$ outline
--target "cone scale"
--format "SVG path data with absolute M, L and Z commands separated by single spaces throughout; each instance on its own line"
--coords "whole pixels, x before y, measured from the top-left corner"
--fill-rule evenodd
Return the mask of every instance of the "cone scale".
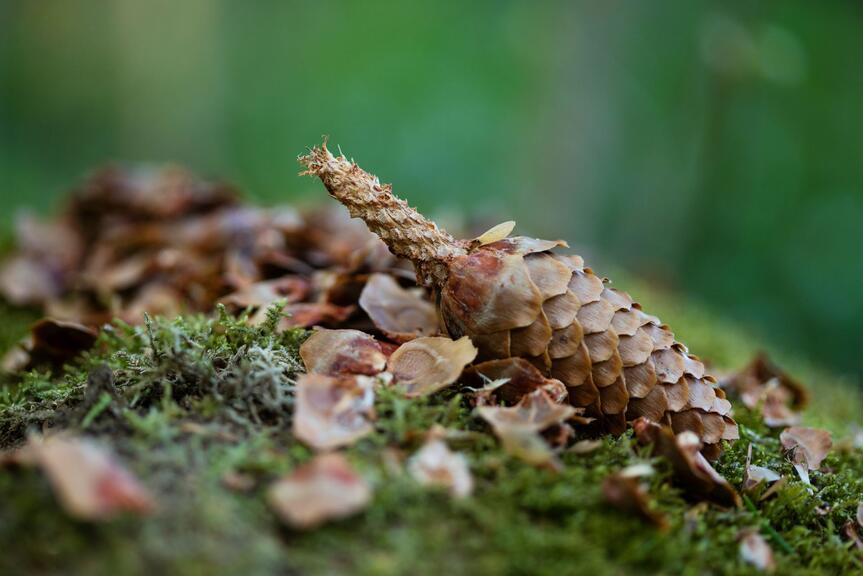
M 434 290 L 442 326 L 452 339 L 468 335 L 479 350 L 478 361 L 519 357 L 529 361 L 549 377 L 559 379 L 567 388 L 571 405 L 585 408 L 603 432 L 621 434 L 632 420 L 642 417 L 672 426 L 673 432 L 692 431 L 702 439 L 706 456 L 718 456 L 720 440 L 736 440 L 739 431 L 730 414 L 731 406 L 703 365 L 657 317 L 648 314 L 624 292 L 615 289 L 586 266 L 580 256 L 559 254 L 566 242 L 506 236 L 511 226 L 498 226 L 475 240 L 457 240 L 394 195 L 390 187 L 343 156 L 334 156 L 324 144 L 299 159 L 307 174 L 319 177 L 330 194 L 347 207 L 353 217 L 362 218 L 395 255 L 413 261 L 419 283 Z

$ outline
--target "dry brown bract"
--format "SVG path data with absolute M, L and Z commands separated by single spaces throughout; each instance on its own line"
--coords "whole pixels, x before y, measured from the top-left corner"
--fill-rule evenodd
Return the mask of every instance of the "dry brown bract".
M 61 321 L 50 318 L 46 318 L 36 322 L 31 329 L 32 343 L 32 349 L 30 350 L 31 362 L 39 362 L 46 361 L 56 364 L 61 364 L 72 359 L 81 353 L 89 349 L 95 344 L 97 337 L 96 331 L 77 322 Z
M 858 506 L 856 513 L 856 520 L 848 520 L 842 527 L 841 532 L 844 537 L 851 542 L 859 550 L 863 550 L 863 538 L 861 538 L 860 529 L 863 525 L 863 501 Z
M 520 429 L 533 432 L 539 432 L 554 425 L 562 423 L 576 416 L 580 412 L 576 408 L 554 402 L 543 390 L 537 390 L 529 394 L 525 395 L 519 403 L 512 407 L 481 406 L 476 409 L 479 415 L 491 425 L 496 432 Z
M 556 471 L 560 471 L 563 467 L 556 454 L 542 436 L 533 431 L 516 428 L 503 430 L 496 433 L 502 444 L 504 450 L 510 455 L 531 465 Z
M 422 337 L 403 344 L 390 356 L 388 363 L 388 371 L 392 373 L 395 384 L 403 387 L 408 397 L 425 396 L 436 392 L 454 383 L 459 377 L 464 369 L 476 356 L 477 350 L 467 336 L 455 341 L 445 337 Z
M 296 437 L 316 450 L 328 450 L 352 444 L 373 430 L 371 420 L 374 415 L 373 407 L 374 399 L 374 379 L 359 375 L 328 376 L 321 374 L 305 374 L 300 376 L 297 382 L 293 424 L 293 432 Z
M 267 225 L 260 212 L 236 209 L 233 191 L 227 187 L 203 182 L 182 169 L 167 167 L 153 170 L 104 170 L 96 174 L 73 194 L 64 213 L 53 222 L 21 221 L 16 235 L 18 251 L 2 268 L 0 290 L 8 298 L 20 301 L 19 295 L 27 293 L 26 303 L 41 306 L 49 315 L 97 326 L 117 315 L 124 316 L 146 305 L 152 313 L 165 303 L 158 298 L 158 294 L 170 294 L 175 309 L 181 300 L 196 310 L 205 303 L 208 310 L 212 305 L 213 291 L 221 289 L 222 283 L 216 278 L 228 244 L 247 232 Z
M 597 450 L 603 446 L 603 441 L 599 439 L 584 439 L 576 442 L 570 447 L 568 451 L 575 454 L 582 455 L 589 454 Z
M 778 366 L 765 353 L 759 353 L 745 368 L 722 380 L 722 387 L 740 399 L 742 403 L 751 409 L 757 409 L 760 405 L 765 424 L 771 427 L 782 427 L 799 423 L 799 412 L 805 408 L 809 400 L 809 394 L 805 387 Z
M 391 275 L 377 273 L 370 276 L 359 298 L 359 305 L 369 316 L 376 328 L 392 340 L 398 342 L 406 342 L 421 336 L 432 336 L 438 333 L 438 322 L 434 304 L 429 301 L 422 289 L 416 288 L 409 290 L 401 287 Z
M 772 550 L 765 540 L 755 528 L 744 532 L 741 536 L 739 551 L 741 559 L 761 571 L 768 572 L 773 572 L 776 566 Z
M 454 497 L 465 497 L 470 495 L 473 489 L 473 480 L 467 460 L 463 454 L 452 452 L 443 440 L 436 438 L 430 438 L 418 452 L 412 456 L 408 464 L 408 469 L 412 477 L 421 484 L 446 488 Z
M 699 439 L 695 434 L 688 431 L 675 435 L 669 427 L 661 426 L 643 417 L 632 423 L 638 441 L 643 444 L 652 444 L 654 454 L 668 459 L 672 466 L 675 479 L 690 497 L 709 500 L 721 505 L 731 507 L 738 507 L 742 504 L 740 497 L 730 484 L 714 469 L 699 451 L 702 447 Z
M 371 500 L 372 491 L 368 484 L 351 466 L 342 454 L 333 453 L 321 455 L 271 485 L 268 491 L 268 500 L 272 508 L 281 519 L 293 528 L 302 529 L 313 528 L 327 521 L 343 518 L 354 514 L 364 509 Z
M 30 335 L 7 352 L 2 364 L 2 370 L 8 372 L 15 372 L 46 364 L 51 366 L 58 367 L 72 360 L 85 351 L 93 347 L 97 339 L 98 334 L 94 329 L 76 322 L 62 321 L 51 318 L 44 318 L 35 323 L 31 328 Z
M 780 435 L 780 440 L 783 448 L 788 454 L 792 463 L 803 481 L 809 483 L 808 471 L 818 470 L 832 447 L 832 440 L 829 431 L 813 428 L 791 427 L 784 430 Z
M 746 492 L 750 492 L 763 483 L 763 484 L 768 485 L 779 480 L 783 477 L 774 471 L 767 468 L 751 464 L 752 456 L 752 444 L 749 444 L 745 464 L 743 484 L 742 489 Z
M 75 266 L 79 261 L 84 248 L 82 239 L 79 235 L 74 222 L 64 217 L 53 222 L 42 222 L 28 215 L 24 215 L 16 220 L 16 242 L 18 250 L 0 269 L 0 293 L 13 305 L 39 305 L 62 294 Z
M 286 276 L 281 278 L 251 283 L 242 285 L 240 289 L 228 295 L 221 300 L 224 304 L 240 309 L 252 308 L 261 309 L 281 300 L 288 304 L 301 301 L 309 295 L 310 287 L 309 282 L 299 277 L 293 276 Z
M 315 326 L 322 326 L 337 327 L 343 325 L 348 320 L 355 310 L 355 306 L 341 306 L 327 302 L 305 302 L 288 305 L 284 310 L 285 316 L 279 324 L 279 329 L 283 330 L 291 328 L 307 328 Z
M 859 550 L 863 550 L 863 539 L 861 539 L 859 528 L 860 524 L 849 520 L 843 524 L 840 532 L 843 537 L 850 542 Z
M 562 425 L 568 420 L 582 424 L 588 423 L 590 419 L 579 416 L 580 410 L 568 405 L 564 405 L 554 402 L 543 389 L 539 389 L 524 396 L 520 402 L 512 407 L 481 406 L 477 408 L 477 412 L 492 428 L 495 434 L 501 441 L 504 448 L 509 454 L 535 465 L 546 465 L 556 468 L 560 466 L 553 453 L 539 433 L 552 427 Z
M 388 254 L 386 246 L 360 222 L 351 220 L 343 208 L 300 213 L 288 207 L 262 209 L 241 205 L 230 187 L 205 181 L 178 167 L 158 167 L 141 169 L 108 169 L 97 172 L 70 195 L 66 208 L 55 220 L 43 222 L 30 218 L 19 219 L 16 234 L 16 251 L 0 265 L 0 295 L 14 304 L 39 306 L 48 317 L 77 322 L 96 329 L 116 318 L 135 324 L 142 322 L 144 313 L 170 315 L 186 312 L 210 313 L 219 301 L 235 312 L 251 308 L 251 323 L 263 322 L 269 306 L 283 301 L 285 316 L 278 328 L 322 326 L 335 328 L 355 327 L 351 322 L 368 322 L 356 314 L 358 298 L 370 274 L 377 272 L 412 279 L 411 265 Z M 12 369 L 26 365 L 30 359 L 20 349 L 3 364 Z M 403 290 L 412 310 L 421 310 L 423 293 Z M 410 314 L 405 313 L 395 317 L 412 323 Z M 426 311 L 434 305 L 425 302 Z
M 496 398 L 509 405 L 517 403 L 526 395 L 538 389 L 544 390 L 554 402 L 561 403 L 567 400 L 568 394 L 565 386 L 559 380 L 547 378 L 534 366 L 522 358 L 507 358 L 509 359 L 493 360 L 474 365 L 466 370 L 464 376 L 464 382 L 473 385 L 483 392 L 477 398 L 478 404 L 486 404 L 491 402 L 492 398 Z M 490 381 L 501 385 L 487 388 L 483 385 Z
M 300 346 L 300 355 L 308 372 L 334 376 L 341 374 L 357 374 L 373 376 L 383 371 L 386 367 L 387 359 L 380 346 L 373 337 L 363 332 L 345 329 L 341 330 L 318 329 Z
M 8 456 L 6 460 L 22 465 L 36 465 L 45 473 L 62 507 L 72 516 L 82 520 L 97 521 L 106 520 L 126 511 L 141 515 L 149 513 L 155 508 L 153 499 L 145 488 L 124 468 L 118 463 L 110 452 L 88 439 L 61 435 L 43 438 L 31 437 L 25 446 Z
M 614 473 L 604 479 L 602 486 L 602 493 L 605 501 L 621 511 L 635 515 L 649 523 L 655 525 L 661 530 L 666 530 L 669 525 L 664 515 L 651 509 L 647 492 L 636 476 Z

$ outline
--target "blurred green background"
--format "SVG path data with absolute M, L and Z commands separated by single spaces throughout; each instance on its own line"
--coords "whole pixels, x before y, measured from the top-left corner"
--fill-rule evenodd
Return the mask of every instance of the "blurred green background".
M 776 343 L 842 371 L 863 373 L 856 354 L 863 350 L 863 260 L 860 236 L 863 214 L 863 3 L 849 1 L 713 2 L 297 2 L 0 0 L 0 225 L 8 230 L 19 207 L 48 212 L 63 192 L 91 168 L 107 161 L 176 161 L 239 184 L 252 198 L 272 202 L 324 197 L 316 182 L 297 178 L 295 157 L 324 134 L 422 209 L 440 213 L 488 214 L 518 218 L 521 232 L 568 239 L 601 270 L 621 266 L 708 303 L 756 328 Z

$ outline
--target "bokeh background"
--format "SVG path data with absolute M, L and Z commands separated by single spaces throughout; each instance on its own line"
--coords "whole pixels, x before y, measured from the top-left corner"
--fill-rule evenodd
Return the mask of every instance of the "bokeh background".
M 295 157 L 324 134 L 422 209 L 439 214 L 518 218 L 520 230 L 548 237 L 564 237 L 590 255 L 599 270 L 617 265 L 707 303 L 800 355 L 845 372 L 863 374 L 859 357 L 863 344 L 863 3 L 850 1 L 704 2 L 694 0 L 639 2 L 234 2 L 214 0 L 0 1 L 0 227 L 8 233 L 17 209 L 50 212 L 64 191 L 90 169 L 107 161 L 174 161 L 238 184 L 254 199 L 270 203 L 324 198 L 315 182 L 298 178 Z

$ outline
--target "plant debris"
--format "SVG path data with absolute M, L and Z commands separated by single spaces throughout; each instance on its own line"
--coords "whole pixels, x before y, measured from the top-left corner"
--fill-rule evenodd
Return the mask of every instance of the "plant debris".
M 589 423 L 592 419 L 580 416 L 580 409 L 554 402 L 544 390 L 538 389 L 525 396 L 513 407 L 480 406 L 475 410 L 492 428 L 495 434 L 501 441 L 505 450 L 515 456 L 535 465 L 549 465 L 556 468 L 560 465 L 539 432 L 562 425 L 568 420 L 582 425 Z
M 668 521 L 665 516 L 651 509 L 647 492 L 637 476 L 624 474 L 619 472 L 610 475 L 603 480 L 602 491 L 604 500 L 616 508 L 624 512 L 634 514 L 649 523 L 664 531 L 668 529 Z
M 351 516 L 363 510 L 371 501 L 372 491 L 369 485 L 351 466 L 343 455 L 336 453 L 317 455 L 313 460 L 272 484 L 268 490 L 268 499 L 272 508 L 285 523 L 294 528 L 304 530 L 314 528 L 325 522 Z
M 746 531 L 741 535 L 739 551 L 741 559 L 761 571 L 770 573 L 775 570 L 776 565 L 772 550 L 764 538 L 760 535 L 758 531 L 753 529 Z
M 804 386 L 774 363 L 763 351 L 755 357 L 749 364 L 739 371 L 724 379 L 721 383 L 722 387 L 740 399 L 745 406 L 751 409 L 760 409 L 765 422 L 768 426 L 776 428 L 797 425 L 800 419 L 799 413 L 806 407 L 809 401 L 809 394 Z
M 747 450 L 747 454 L 745 464 L 743 484 L 742 488 L 744 492 L 749 492 L 763 484 L 768 485 L 781 480 L 782 476 L 776 472 L 768 468 L 754 465 L 751 464 L 752 456 L 752 445 L 750 444 Z
M 333 376 L 343 374 L 355 374 L 371 376 L 377 375 L 386 368 L 387 360 L 380 345 L 372 336 L 357 330 L 331 330 L 319 328 L 301 345 L 299 352 L 308 372 Z
M 490 424 L 497 431 L 520 429 L 534 432 L 538 432 L 571 419 L 575 419 L 581 411 L 573 407 L 553 401 L 544 390 L 537 390 L 524 396 L 516 405 L 511 407 L 481 406 L 477 408 L 478 414 Z M 589 419 L 578 417 L 579 423 L 588 423 Z
M 780 439 L 783 449 L 787 452 L 792 463 L 803 481 L 809 483 L 809 471 L 819 470 L 822 462 L 826 458 L 832 447 L 832 440 L 829 431 L 813 428 L 791 427 L 784 430 L 780 435 Z
M 433 336 L 439 331 L 436 311 L 434 306 L 420 288 L 408 290 L 401 287 L 391 275 L 376 273 L 370 276 L 364 287 L 359 299 L 359 305 L 369 316 L 374 325 L 390 339 L 396 342 L 405 342 L 421 336 Z
M 202 180 L 184 169 L 169 166 L 128 169 L 113 167 L 96 172 L 72 194 L 63 213 L 50 222 L 21 217 L 16 228 L 17 250 L 0 265 L 0 295 L 16 305 L 38 306 L 49 319 L 34 328 L 33 342 L 4 363 L 10 369 L 47 363 L 60 364 L 94 343 L 93 331 L 116 318 L 135 325 L 144 321 L 144 314 L 173 316 L 179 313 L 211 312 L 220 301 L 235 313 L 249 310 L 252 324 L 265 322 L 267 309 L 279 301 L 285 305 L 279 329 L 320 325 L 333 328 L 364 322 L 356 304 L 367 279 L 379 273 L 410 278 L 409 265 L 395 259 L 377 237 L 343 213 L 330 210 L 301 213 L 289 207 L 262 209 L 241 204 L 233 187 Z M 434 308 L 432 303 L 409 291 L 411 310 Z M 406 311 L 399 317 L 412 322 Z
M 467 460 L 463 454 L 452 452 L 442 439 L 431 437 L 416 454 L 411 457 L 408 463 L 408 469 L 412 477 L 421 484 L 446 488 L 454 497 L 463 498 L 468 496 L 472 493 L 474 485 Z
M 844 523 L 841 531 L 843 536 L 848 540 L 853 543 L 854 547 L 859 550 L 863 550 L 863 539 L 860 532 L 863 527 L 863 502 L 857 505 L 856 516 L 854 520 L 849 520 Z
M 516 404 L 527 394 L 539 389 L 544 390 L 555 403 L 564 403 L 568 397 L 567 389 L 559 380 L 547 378 L 532 364 L 521 358 L 509 358 L 498 360 L 492 360 L 473 365 L 464 372 L 463 382 L 479 387 L 486 382 L 495 381 L 501 384 L 491 389 L 480 397 L 481 402 L 490 404 L 495 397 L 508 405 Z
M 371 420 L 374 416 L 374 380 L 365 376 L 329 376 L 322 374 L 305 374 L 300 376 L 297 382 L 296 399 L 293 422 L 293 432 L 296 437 L 317 450 L 327 450 L 350 445 L 373 431 Z
M 403 344 L 390 356 L 387 367 L 393 376 L 394 383 L 402 387 L 408 397 L 417 397 L 432 394 L 454 383 L 460 376 L 465 366 L 475 359 L 477 351 L 469 338 L 463 337 L 454 341 L 445 337 L 422 337 Z
M 805 464 L 809 470 L 818 470 L 822 462 L 829 452 L 832 446 L 831 434 L 826 430 L 811 428 L 791 427 L 784 430 L 780 436 L 783 448 L 789 452 L 792 460 L 795 464 Z
M 654 453 L 667 459 L 672 465 L 675 479 L 688 494 L 696 498 L 709 500 L 721 505 L 731 507 L 741 507 L 741 498 L 727 480 L 720 475 L 709 463 L 700 452 L 701 442 L 695 434 L 687 431 L 675 435 L 669 427 L 661 426 L 646 419 L 640 419 L 632 424 L 637 438 L 642 444 L 651 444 Z
M 863 550 L 863 539 L 861 539 L 859 524 L 849 520 L 843 524 L 841 531 L 842 536 L 847 540 L 858 550 Z
M 603 445 L 603 441 L 598 439 L 584 439 L 576 442 L 569 448 L 569 452 L 581 455 L 588 454 L 597 450 Z
M 110 519 L 122 513 L 147 514 L 154 510 L 155 504 L 153 497 L 130 473 L 117 462 L 112 454 L 89 439 L 63 435 L 53 435 L 46 437 L 31 437 L 25 446 L 4 458 L 7 462 L 27 466 L 38 466 L 48 478 L 59 502 L 69 515 L 82 520 L 101 521 Z
M 96 330 L 73 321 L 62 321 L 51 318 L 43 318 L 35 323 L 31 328 L 30 335 L 9 351 L 4 359 L 3 369 L 9 372 L 17 372 L 45 365 L 57 368 L 72 360 L 94 345 L 98 335 Z

